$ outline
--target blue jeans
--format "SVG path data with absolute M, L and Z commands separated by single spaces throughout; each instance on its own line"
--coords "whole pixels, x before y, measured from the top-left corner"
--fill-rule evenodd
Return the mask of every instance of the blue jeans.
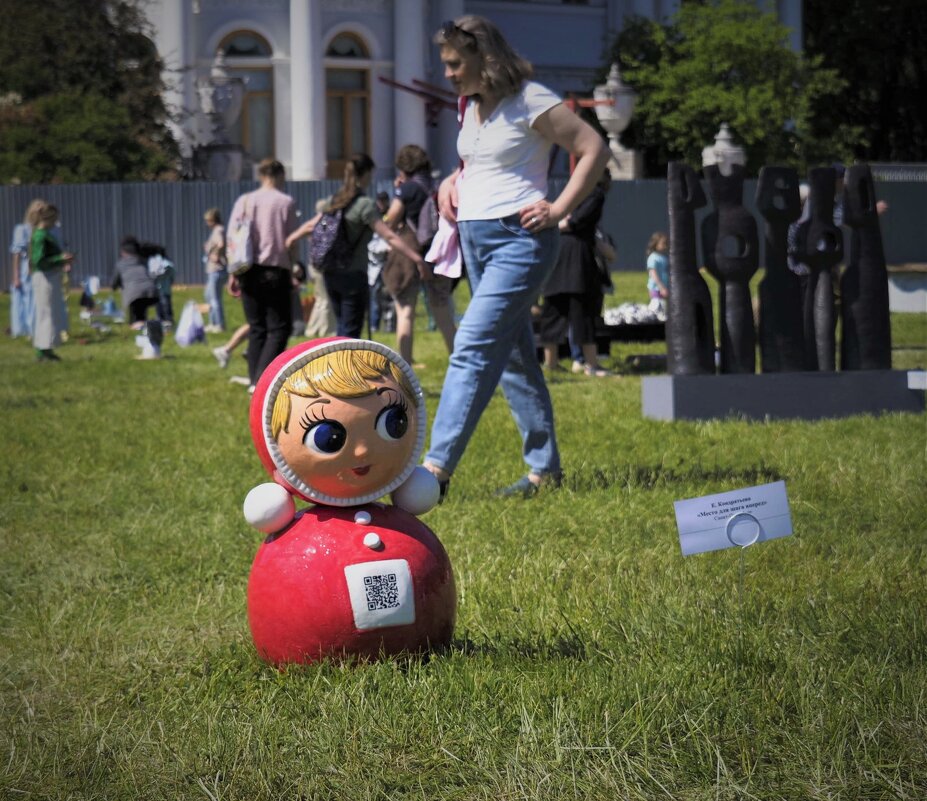
M 208 324 L 225 329 L 224 309 L 222 292 L 227 279 L 227 271 L 223 269 L 207 273 L 207 280 L 205 290 L 205 299 L 209 306 Z
M 530 308 L 540 295 L 542 287 L 556 260 L 560 237 L 556 228 L 547 228 L 535 235 L 522 228 L 517 214 L 501 219 L 460 222 L 459 227 L 461 245 L 473 295 L 458 330 L 431 432 L 431 447 L 425 459 L 449 473 L 453 473 L 495 389 L 500 384 L 522 438 L 524 459 L 533 475 L 559 474 L 560 459 L 555 436 L 552 404 L 537 356 L 531 325 Z

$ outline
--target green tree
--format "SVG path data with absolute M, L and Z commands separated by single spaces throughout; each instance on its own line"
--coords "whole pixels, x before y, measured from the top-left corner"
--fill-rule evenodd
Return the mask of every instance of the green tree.
M 716 0 L 712 2 L 683 4 L 666 25 L 639 18 L 629 18 L 612 47 L 610 60 L 619 62 L 623 79 L 638 92 L 639 98 L 634 117 L 623 138 L 626 145 L 643 150 L 647 174 L 664 176 L 667 162 L 680 159 L 700 168 L 702 148 L 713 141 L 722 121 L 728 123 L 736 139 L 748 153 L 748 172 L 755 173 L 765 164 L 784 164 L 803 169 L 810 163 L 846 156 L 856 131 L 843 123 L 823 132 L 814 125 L 815 110 L 822 99 L 836 94 L 845 84 L 835 71 L 823 67 L 819 58 L 806 59 L 789 48 L 788 31 L 773 15 L 760 11 L 751 0 Z
M 804 44 L 806 52 L 820 58 L 823 64 L 837 71 L 845 80 L 843 90 L 822 100 L 817 123 L 823 130 L 844 123 L 856 126 L 862 133 L 851 148 L 858 159 L 868 161 L 927 161 L 927 104 L 917 98 L 927 96 L 927 56 L 923 53 L 927 42 L 927 6 L 923 0 L 804 0 Z
M 48 0 L 40 5 L 28 0 L 8 0 L 4 5 L 4 23 L 0 31 L 0 182 L 81 182 L 150 179 L 169 176 L 178 151 L 167 126 L 169 119 L 162 98 L 161 62 L 148 36 L 149 27 L 138 0 Z

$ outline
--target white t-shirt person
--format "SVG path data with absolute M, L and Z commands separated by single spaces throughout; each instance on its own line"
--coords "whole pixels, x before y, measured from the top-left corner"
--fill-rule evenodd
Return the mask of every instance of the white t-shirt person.
M 531 126 L 541 114 L 562 102 L 560 97 L 539 83 L 526 81 L 519 92 L 501 100 L 488 118 L 478 125 L 469 100 L 457 141 L 458 153 L 466 165 L 458 191 L 457 221 L 499 219 L 516 213 L 523 207 L 546 197 L 548 192 L 548 169 L 551 144 Z

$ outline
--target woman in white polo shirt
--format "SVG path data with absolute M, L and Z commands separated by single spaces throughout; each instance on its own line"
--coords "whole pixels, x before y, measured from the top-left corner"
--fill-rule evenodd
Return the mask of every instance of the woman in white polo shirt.
M 608 159 L 607 149 L 596 131 L 568 109 L 554 92 L 531 80 L 532 66 L 511 49 L 496 27 L 483 17 L 468 15 L 443 25 L 435 37 L 446 74 L 459 96 L 467 98 L 457 145 L 463 166 L 443 181 L 438 192 L 441 215 L 458 222 L 461 244 L 473 296 L 458 331 L 432 429 L 430 448 L 423 464 L 441 481 L 443 493 L 496 386 L 500 383 L 521 435 L 528 474 L 496 494 L 529 497 L 545 483 L 559 484 L 561 472 L 551 401 L 537 357 L 531 329 L 530 311 L 556 259 L 559 242 L 558 223 L 577 206 L 594 187 Z M 558 197 L 550 203 L 546 198 L 549 155 L 554 143 L 577 158 L 574 172 Z

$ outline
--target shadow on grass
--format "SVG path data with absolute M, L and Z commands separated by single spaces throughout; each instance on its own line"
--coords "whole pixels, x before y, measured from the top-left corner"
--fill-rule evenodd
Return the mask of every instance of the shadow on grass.
M 469 638 L 453 640 L 446 653 L 458 653 L 468 657 L 479 656 L 511 656 L 527 658 L 562 658 L 583 660 L 588 657 L 590 650 L 594 652 L 599 650 L 595 644 L 586 644 L 575 632 L 532 640 L 521 638 L 501 639 L 494 642 L 476 642 Z
M 667 357 L 665 353 L 660 354 L 635 354 L 629 355 L 625 358 L 622 372 L 630 375 L 662 374 L 667 372 Z
M 680 484 L 734 482 L 745 484 L 761 484 L 780 480 L 785 477 L 774 468 L 761 464 L 754 467 L 740 469 L 718 468 L 707 469 L 700 466 L 683 469 L 666 468 L 659 465 L 622 465 L 604 466 L 584 465 L 577 470 L 569 472 L 564 476 L 563 487 L 576 492 L 611 488 L 616 486 L 649 489 Z
M 696 484 L 721 484 L 736 483 L 743 486 L 762 484 L 782 480 L 786 477 L 774 468 L 761 464 L 755 467 L 739 469 L 720 468 L 706 469 L 700 466 L 683 469 L 666 468 L 659 465 L 583 465 L 578 468 L 565 471 L 561 487 L 569 491 L 578 493 L 608 489 L 615 487 L 648 490 L 670 486 Z M 493 489 L 482 488 L 475 491 L 463 485 L 456 485 L 452 480 L 446 501 L 451 505 L 475 501 L 508 502 L 519 499 L 495 497 Z M 556 492 L 556 490 L 544 490 L 544 492 Z

